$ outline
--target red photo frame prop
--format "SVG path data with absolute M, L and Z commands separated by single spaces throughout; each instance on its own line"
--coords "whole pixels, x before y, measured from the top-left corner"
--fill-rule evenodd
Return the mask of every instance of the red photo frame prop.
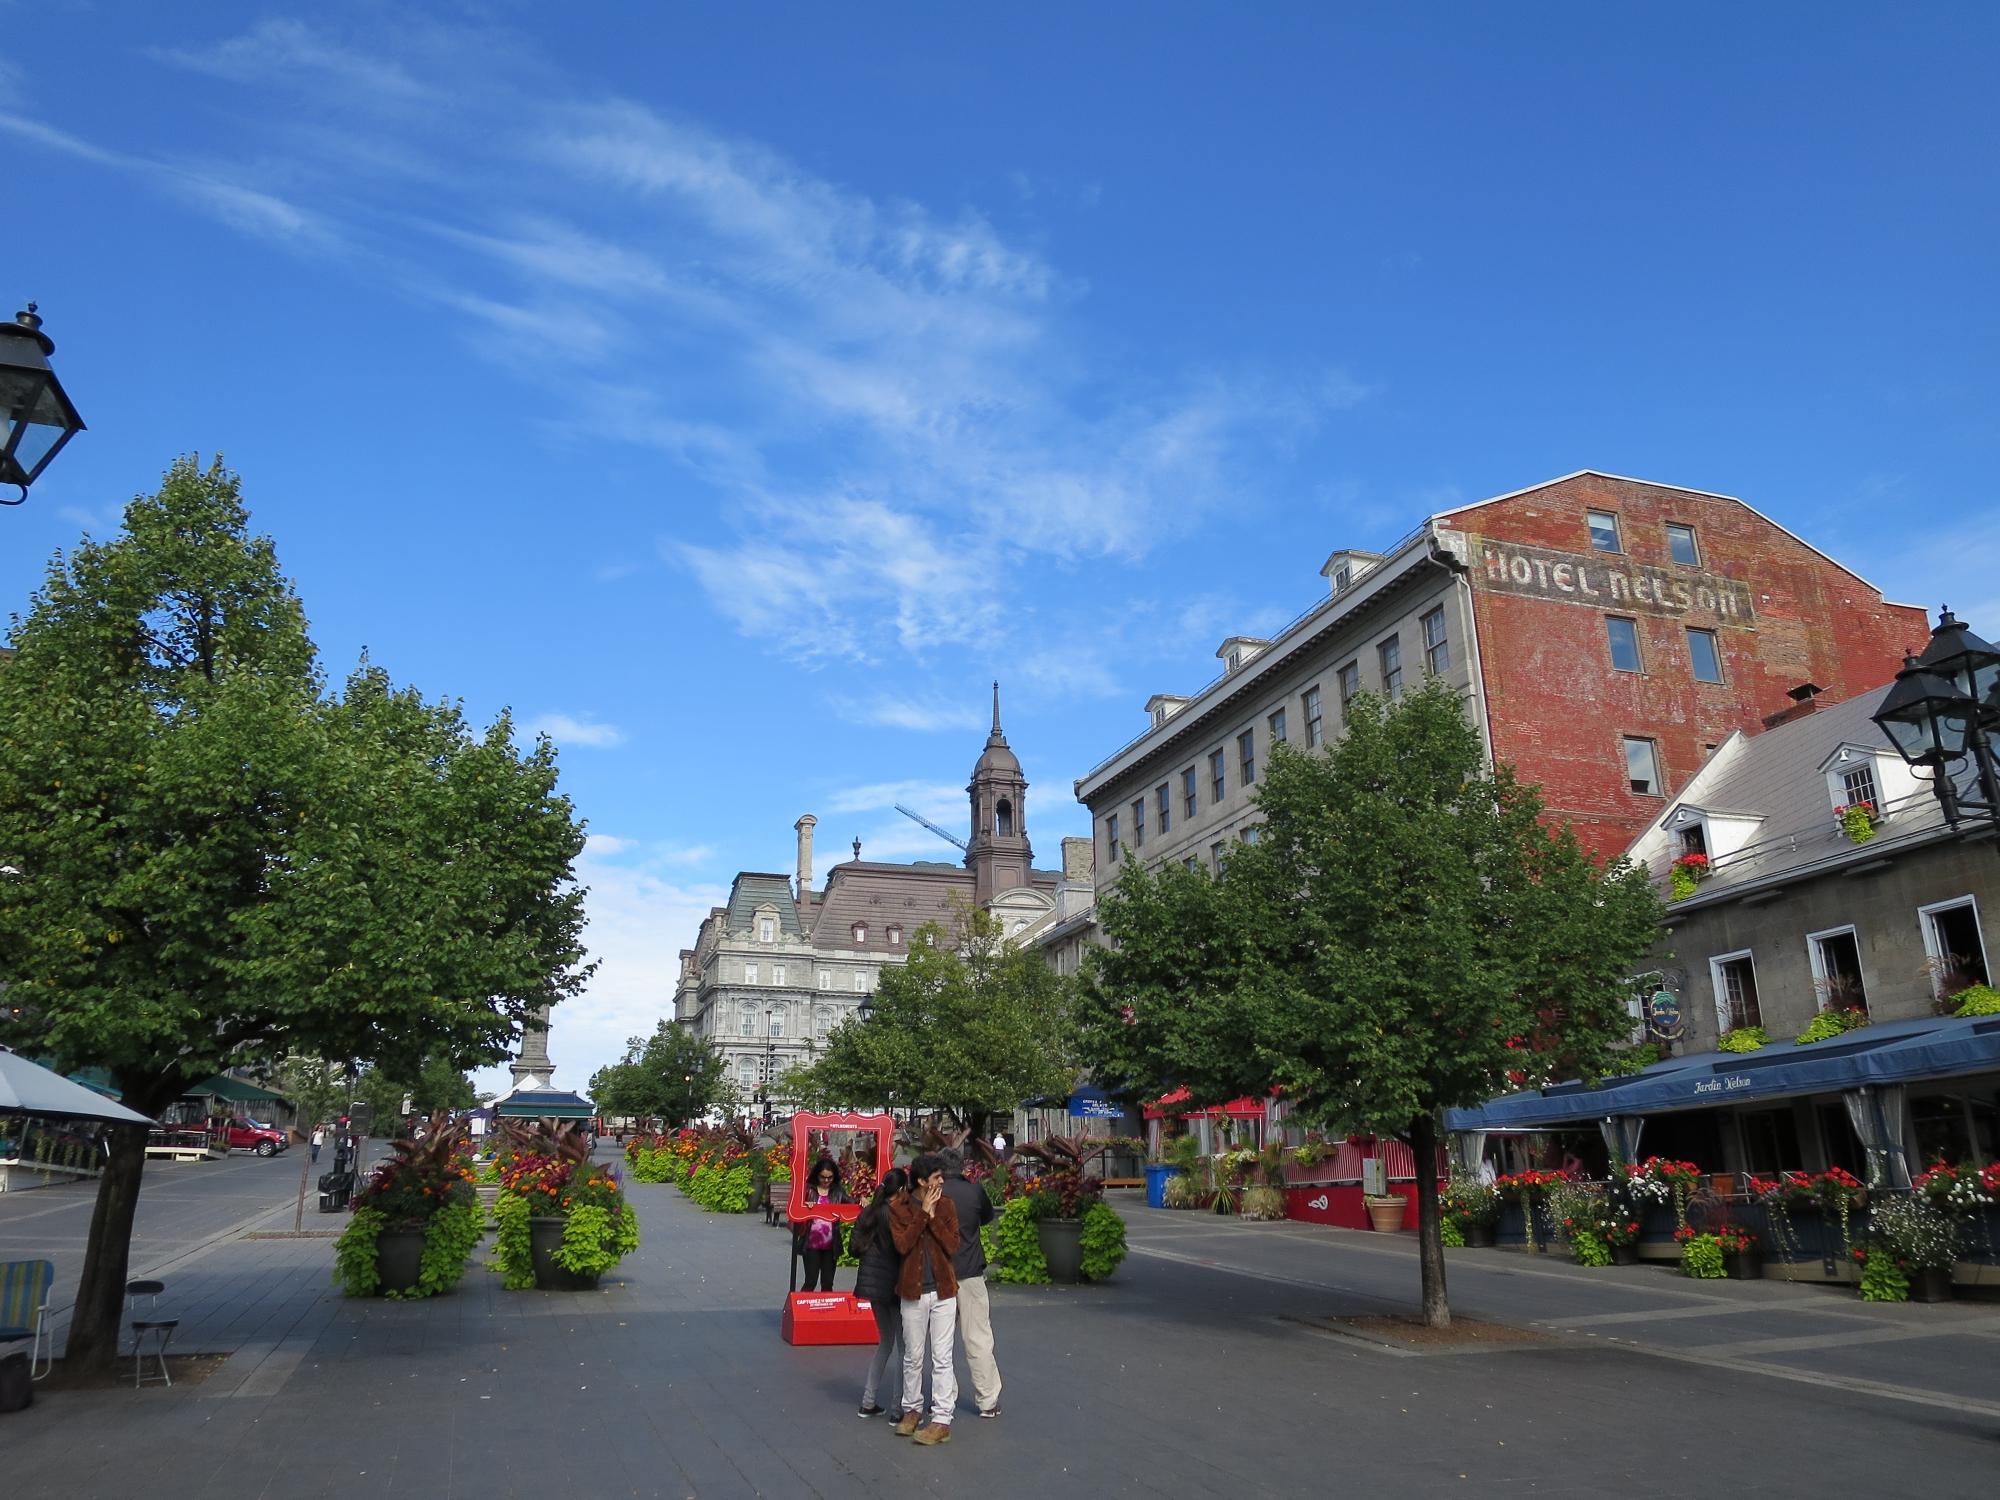
M 809 1167 L 812 1131 L 848 1130 L 856 1134 L 873 1134 L 876 1144 L 874 1162 L 877 1181 L 893 1161 L 895 1122 L 888 1114 L 830 1113 L 798 1112 L 792 1118 L 792 1178 L 787 1211 L 790 1221 L 797 1224 L 811 1218 L 851 1221 L 857 1218 L 865 1205 L 859 1202 L 807 1206 L 805 1199 Z

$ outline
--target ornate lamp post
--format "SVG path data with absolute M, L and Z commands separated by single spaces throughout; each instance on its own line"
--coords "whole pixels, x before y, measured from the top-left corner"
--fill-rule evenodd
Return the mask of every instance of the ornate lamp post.
M 1992 738 L 2000 733 L 2000 651 L 1972 633 L 1945 608 L 1923 655 L 1909 658 L 1872 718 L 1910 766 L 1925 771 L 1948 821 L 1954 826 L 1969 814 L 2000 830 L 2000 765 L 1996 765 Z M 1974 774 L 1974 791 L 1965 793 L 1956 785 L 1956 767 L 1969 756 Z
M 11 323 L 0 323 L 0 485 L 17 487 L 19 499 L 0 499 L 0 505 L 24 504 L 28 488 L 76 431 L 84 430 L 84 424 L 49 363 L 55 344 L 41 329 L 42 322 L 32 301 Z

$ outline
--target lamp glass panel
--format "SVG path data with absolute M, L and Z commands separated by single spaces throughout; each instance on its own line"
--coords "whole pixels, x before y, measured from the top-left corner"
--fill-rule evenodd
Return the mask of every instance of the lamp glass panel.
M 1927 724 L 1915 724 L 1902 719 L 1884 718 L 1876 720 L 1905 761 L 1919 762 L 1932 749 Z

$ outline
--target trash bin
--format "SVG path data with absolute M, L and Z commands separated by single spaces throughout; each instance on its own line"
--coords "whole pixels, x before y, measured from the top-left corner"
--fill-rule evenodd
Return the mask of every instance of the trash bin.
M 1171 1177 L 1182 1174 L 1184 1168 L 1168 1164 L 1148 1164 L 1145 1169 L 1147 1206 L 1153 1208 L 1165 1208 L 1164 1196 L 1167 1182 Z

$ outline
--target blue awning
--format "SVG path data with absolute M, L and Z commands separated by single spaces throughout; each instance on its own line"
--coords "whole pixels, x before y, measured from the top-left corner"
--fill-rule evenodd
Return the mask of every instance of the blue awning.
M 2000 1070 L 2000 1017 L 1953 1017 L 1874 1024 L 1816 1044 L 1774 1043 L 1748 1054 L 1712 1052 L 1667 1060 L 1641 1071 L 1591 1087 L 1575 1082 L 1498 1097 L 1477 1108 L 1446 1111 L 1446 1129 L 1499 1131 L 1575 1127 L 1610 1117 L 1641 1116 L 1848 1090 L 1862 1086 L 1913 1082 Z

